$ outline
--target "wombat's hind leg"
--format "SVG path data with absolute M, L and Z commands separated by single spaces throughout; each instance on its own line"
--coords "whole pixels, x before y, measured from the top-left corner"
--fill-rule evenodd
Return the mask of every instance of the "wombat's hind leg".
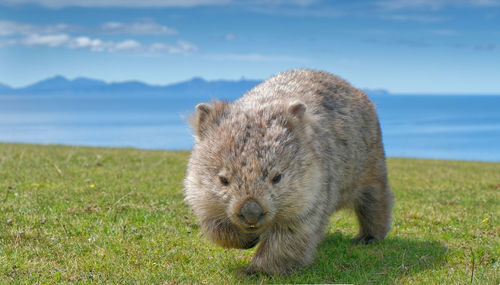
M 393 201 L 392 195 L 386 183 L 382 184 L 377 184 L 364 188 L 361 194 L 355 202 L 354 208 L 358 219 L 360 229 L 355 241 L 357 243 L 362 243 L 366 244 L 376 240 L 381 240 L 385 237 L 389 230 L 391 225 L 391 213 Z

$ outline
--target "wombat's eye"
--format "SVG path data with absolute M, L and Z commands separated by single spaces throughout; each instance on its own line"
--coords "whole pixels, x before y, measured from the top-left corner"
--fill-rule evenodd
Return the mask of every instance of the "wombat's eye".
M 220 176 L 219 175 L 219 179 L 222 185 L 226 186 L 229 185 L 229 181 L 226 177 Z
M 272 184 L 276 184 L 280 182 L 282 174 L 281 176 L 281 174 L 277 174 L 279 175 L 275 175 L 272 179 L 272 181 L 271 179 Z

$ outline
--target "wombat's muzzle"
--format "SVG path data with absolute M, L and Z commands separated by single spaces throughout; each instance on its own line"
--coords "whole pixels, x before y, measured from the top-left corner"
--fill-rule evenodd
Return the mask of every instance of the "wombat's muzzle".
M 262 208 L 256 201 L 252 200 L 249 200 L 241 207 L 239 217 L 243 223 L 248 224 L 249 228 L 255 227 L 255 226 L 264 216 L 263 210 Z

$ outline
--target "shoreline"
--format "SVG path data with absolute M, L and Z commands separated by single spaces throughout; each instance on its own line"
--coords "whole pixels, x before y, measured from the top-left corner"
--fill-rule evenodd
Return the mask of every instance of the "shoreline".
M 5 145 L 13 145 L 37 147 L 52 147 L 71 148 L 94 149 L 123 150 L 131 150 L 151 152 L 170 152 L 187 153 L 191 151 L 190 149 L 155 149 L 141 148 L 130 146 L 108 146 L 86 145 L 61 144 L 55 143 L 36 143 L 14 142 L 8 142 L 0 141 L 0 146 Z M 403 159 L 412 160 L 435 161 L 464 162 L 477 163 L 500 163 L 500 160 L 475 160 L 453 159 L 440 158 L 422 157 L 391 156 L 386 156 L 387 159 Z

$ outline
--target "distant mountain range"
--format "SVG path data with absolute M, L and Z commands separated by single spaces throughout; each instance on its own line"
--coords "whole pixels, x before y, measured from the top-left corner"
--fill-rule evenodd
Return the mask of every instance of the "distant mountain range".
M 223 80 L 209 81 L 199 78 L 194 78 L 187 81 L 166 85 L 151 85 L 138 81 L 131 81 L 107 83 L 103 81 L 99 80 L 80 77 L 70 80 L 62 76 L 55 76 L 21 88 L 12 88 L 6 85 L 0 84 L 0 95 L 46 95 L 97 96 L 123 95 L 130 96 L 175 96 L 175 98 L 182 98 L 189 97 L 192 99 L 204 99 L 217 98 L 229 100 L 233 100 L 239 97 L 245 92 L 249 90 L 260 82 L 259 80 L 249 80 L 243 79 L 236 81 Z
M 161 96 L 190 97 L 190 99 L 202 99 L 217 98 L 229 100 L 234 100 L 261 82 L 260 80 L 250 80 L 244 79 L 232 81 L 226 80 L 207 81 L 198 77 L 182 82 L 166 85 L 151 85 L 138 81 L 129 81 L 108 83 L 101 80 L 80 77 L 70 80 L 62 76 L 55 76 L 21 88 L 12 88 L 4 84 L 0 84 L 0 95 L 71 95 L 75 96 L 96 95 L 103 96 L 108 95 Z M 389 93 L 386 90 L 380 89 L 374 90 L 365 90 L 368 94 L 377 95 L 384 95 Z

